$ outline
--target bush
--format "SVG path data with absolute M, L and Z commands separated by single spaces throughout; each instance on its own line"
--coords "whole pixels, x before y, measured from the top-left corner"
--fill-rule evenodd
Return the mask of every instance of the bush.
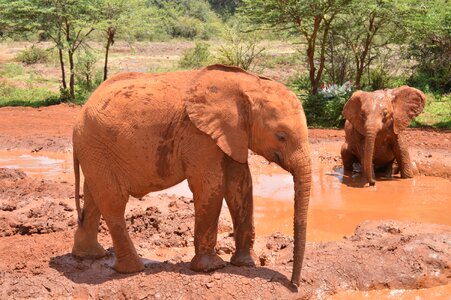
M 198 36 L 201 31 L 202 24 L 201 21 L 191 17 L 181 17 L 172 26 L 170 34 L 174 37 L 180 37 L 185 38 L 192 39 Z
M 342 114 L 343 107 L 352 93 L 352 85 L 349 81 L 341 86 L 337 86 L 336 84 L 323 85 L 316 95 L 300 95 L 307 120 L 307 125 L 315 127 L 343 127 L 345 120 Z M 308 88 L 308 84 L 305 79 L 300 78 L 299 83 L 304 86 L 299 86 L 297 89 L 301 91 L 305 91 L 305 88 Z
M 181 59 L 179 63 L 180 67 L 185 68 L 199 68 L 208 65 L 209 59 L 210 59 L 209 44 L 201 42 L 196 42 L 196 47 L 185 50 Z
M 409 85 L 414 86 L 426 92 L 433 92 L 441 94 L 451 92 L 451 39 L 449 35 L 442 36 L 438 35 L 432 35 L 420 40 L 413 40 L 409 46 L 408 54 L 415 59 L 419 63 L 414 67 L 414 71 L 408 82 Z
M 262 57 L 265 48 L 258 45 L 259 37 L 254 33 L 246 33 L 241 29 L 238 23 L 227 29 L 224 38 L 226 44 L 220 47 L 218 51 L 218 59 L 222 64 L 237 66 L 245 70 L 254 70 L 256 60 Z
M 89 51 L 83 51 L 78 54 L 75 66 L 76 76 L 76 81 L 78 85 L 87 90 L 90 91 L 94 88 L 93 81 L 96 71 L 95 65 L 97 61 L 97 57 L 93 52 Z
M 49 54 L 48 50 L 37 47 L 33 45 L 29 48 L 25 48 L 27 49 L 23 50 L 16 55 L 16 60 L 23 63 L 28 64 L 44 63 L 48 62 L 49 58 Z

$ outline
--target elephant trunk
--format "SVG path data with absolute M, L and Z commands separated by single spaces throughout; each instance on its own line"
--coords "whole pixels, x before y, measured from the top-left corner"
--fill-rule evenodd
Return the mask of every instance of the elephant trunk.
M 311 182 L 311 162 L 308 147 L 307 146 L 295 156 L 292 165 L 292 171 L 294 183 L 294 191 L 295 195 L 294 200 L 294 242 L 293 265 L 291 282 L 298 287 L 300 283 L 300 275 L 304 256 L 306 241 L 307 217 L 310 194 Z
M 366 131 L 364 149 L 363 166 L 363 170 L 364 174 L 368 181 L 370 186 L 374 186 L 375 185 L 375 181 L 373 177 L 374 172 L 373 169 L 373 163 L 374 149 L 377 132 L 377 129 L 371 128 Z

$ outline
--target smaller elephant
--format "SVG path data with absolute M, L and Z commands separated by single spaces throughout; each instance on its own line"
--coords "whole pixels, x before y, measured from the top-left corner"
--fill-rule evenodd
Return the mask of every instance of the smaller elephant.
M 384 172 L 390 177 L 392 173 L 393 163 L 396 159 L 402 178 L 413 178 L 414 170 L 408 151 L 408 143 L 403 136 L 403 132 L 410 123 L 412 119 L 421 113 L 426 103 L 426 97 L 420 90 L 407 86 L 403 86 L 393 89 L 378 90 L 373 92 L 356 91 L 344 106 L 342 114 L 346 118 L 345 127 L 345 141 L 341 149 L 341 155 L 345 171 L 352 171 L 354 163 L 361 163 L 363 173 L 371 187 L 375 185 L 375 170 Z

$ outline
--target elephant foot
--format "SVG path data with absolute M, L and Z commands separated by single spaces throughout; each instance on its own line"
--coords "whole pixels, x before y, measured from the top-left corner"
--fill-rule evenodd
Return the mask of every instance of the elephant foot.
M 136 258 L 126 259 L 116 259 L 116 261 L 113 267 L 114 270 L 120 273 L 134 273 L 139 272 L 144 270 L 144 265 L 142 261 L 139 257 L 134 257 Z
M 195 271 L 200 272 L 208 272 L 225 267 L 226 264 L 222 258 L 215 254 L 196 254 L 192 260 L 191 263 L 190 268 Z
M 241 253 L 235 252 L 231 258 L 231 264 L 235 265 L 236 266 L 241 266 L 254 267 L 256 266 L 255 261 L 255 255 L 253 251 L 246 253 Z
M 82 245 L 81 243 L 75 242 L 72 250 L 72 254 L 77 257 L 84 258 L 88 258 L 95 259 L 104 257 L 107 253 L 106 251 L 98 242 L 92 243 L 89 245 Z

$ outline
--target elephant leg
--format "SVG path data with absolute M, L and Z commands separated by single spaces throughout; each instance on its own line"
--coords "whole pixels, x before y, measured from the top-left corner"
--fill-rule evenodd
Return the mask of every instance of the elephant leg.
M 239 266 L 255 266 L 255 255 L 253 251 L 253 247 L 255 236 L 255 231 L 253 221 L 253 204 L 252 181 L 251 175 L 248 164 L 239 163 L 227 157 L 226 170 L 226 187 L 225 198 L 231 214 L 234 228 L 234 234 L 236 250 L 231 259 L 231 264 Z
M 353 154 L 352 153 L 349 148 L 349 144 L 346 142 L 342 144 L 341 151 L 341 155 L 344 168 L 345 171 L 353 171 L 353 163 L 358 162 L 359 162 L 355 155 Z
M 395 142 L 393 146 L 393 150 L 395 158 L 398 164 L 398 168 L 399 168 L 401 175 L 402 178 L 413 178 L 414 176 L 414 172 L 412 163 L 410 157 L 407 144 L 404 140 L 402 133 L 398 134 Z
M 91 193 L 85 181 L 83 190 L 84 194 L 83 221 L 77 225 L 78 227 L 75 233 L 72 254 L 79 257 L 94 258 L 99 258 L 105 256 L 106 252 L 102 246 L 98 242 L 97 238 L 100 219 L 100 212 L 94 201 Z
M 195 255 L 191 262 L 191 269 L 195 271 L 206 272 L 212 271 L 224 267 L 226 263 L 216 253 L 215 248 L 217 240 L 218 222 L 224 195 L 223 187 L 224 181 L 222 169 L 219 162 L 215 167 L 215 162 L 209 163 L 202 162 L 197 165 L 197 169 L 188 179 L 189 187 L 193 193 L 195 212 L 194 242 L 195 248 Z M 205 169 L 202 168 L 204 165 Z
M 129 196 L 121 193 L 119 188 L 113 188 L 120 185 L 109 184 L 111 185 L 105 185 L 100 188 L 97 185 L 97 191 L 92 191 L 97 204 L 110 232 L 113 242 L 113 246 L 116 258 L 113 268 L 118 272 L 123 273 L 132 273 L 141 271 L 144 269 L 144 265 L 141 259 L 138 255 L 127 230 L 124 216 L 126 204 Z
M 385 169 L 385 177 L 388 178 L 392 178 L 393 176 L 393 166 L 394 160 L 390 162 Z

